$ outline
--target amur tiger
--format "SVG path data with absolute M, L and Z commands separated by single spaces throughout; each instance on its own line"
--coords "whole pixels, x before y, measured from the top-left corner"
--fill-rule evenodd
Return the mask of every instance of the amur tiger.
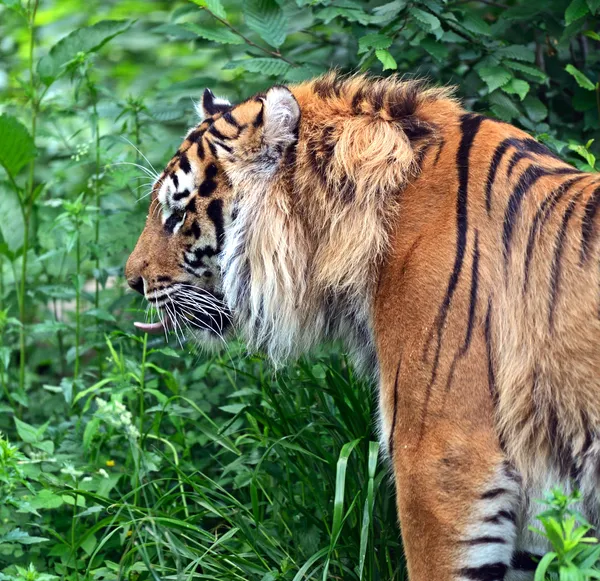
M 205 344 L 235 329 L 241 331 L 251 347 L 265 352 L 276 362 L 296 356 L 326 338 L 343 338 L 357 365 L 379 381 L 380 433 L 395 476 L 398 512 L 411 581 L 490 581 L 531 579 L 537 557 L 547 549 L 541 537 L 527 530 L 539 509 L 534 501 L 553 485 L 576 486 L 583 494 L 582 509 L 592 523 L 599 524 L 600 444 L 600 247 L 599 234 L 600 176 L 573 168 L 527 134 L 508 124 L 464 110 L 448 88 L 430 88 L 420 82 L 360 75 L 347 77 L 332 73 L 291 87 L 276 86 L 235 106 L 205 91 L 202 101 L 205 119 L 191 131 L 154 186 L 147 224 L 125 268 L 128 283 L 164 314 L 160 323 L 136 325 L 147 332 L 188 327 L 195 340 Z

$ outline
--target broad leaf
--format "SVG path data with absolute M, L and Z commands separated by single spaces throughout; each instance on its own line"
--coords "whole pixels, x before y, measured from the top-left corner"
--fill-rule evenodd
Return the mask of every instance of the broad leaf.
M 528 116 L 531 120 L 535 122 L 539 122 L 543 120 L 547 117 L 548 113 L 548 109 L 541 100 L 536 97 L 529 95 L 523 100 L 523 105 Z
M 580 87 L 587 90 L 593 91 L 596 89 L 596 85 L 588 79 L 586 75 L 584 74 L 571 64 L 568 64 L 565 68 L 566 71 L 573 76 Z
M 478 70 L 478 74 L 487 85 L 490 93 L 508 83 L 513 76 L 511 72 L 500 66 L 493 67 L 484 67 Z
M 234 69 L 238 67 L 250 72 L 260 73 L 275 76 L 283 75 L 290 69 L 290 65 L 284 61 L 274 58 L 251 58 L 253 59 L 231 61 L 222 68 L 227 69 Z
M 483 19 L 476 15 L 470 12 L 466 13 L 461 21 L 462 26 L 470 32 L 477 35 L 482 35 L 487 36 L 491 35 L 491 29 L 489 25 Z
M 397 70 L 397 64 L 395 60 L 391 54 L 387 50 L 383 49 L 380 49 L 375 52 L 377 59 L 383 64 L 383 70 Z
M 36 150 L 35 145 L 28 131 L 22 123 L 15 118 L 6 114 L 0 115 L 0 163 L 9 175 L 14 178 L 23 167 L 33 160 L 36 154 Z
M 508 96 L 500 91 L 496 91 L 489 96 L 490 106 L 491 111 L 499 118 L 505 121 L 510 122 L 521 114 L 518 108 Z
M 243 44 L 244 42 L 243 38 L 228 29 L 224 27 L 211 27 L 211 28 L 199 26 L 193 23 L 186 23 L 181 26 L 189 31 L 204 39 L 222 44 Z
M 390 47 L 392 43 L 392 39 L 388 36 L 381 34 L 367 34 L 359 39 L 359 43 L 358 55 L 368 51 L 370 49 L 386 49 Z
M 223 6 L 221 0 L 191 0 L 196 4 L 204 8 L 206 8 L 216 16 L 222 19 L 226 19 L 227 15 Z
M 417 8 L 411 8 L 409 11 L 411 16 L 415 19 L 415 21 L 421 28 L 427 32 L 433 33 L 439 39 L 443 33 L 440 20 L 434 15 Z
M 521 101 L 526 97 L 530 89 L 530 85 L 526 81 L 518 79 L 513 78 L 506 84 L 502 86 L 502 90 L 510 94 L 517 94 Z
M 494 54 L 496 57 L 505 58 L 532 63 L 535 61 L 535 54 L 533 50 L 525 46 L 519 45 L 510 45 L 512 46 L 503 47 L 495 51 Z
M 278 48 L 282 45 L 285 40 L 287 33 L 287 21 L 283 12 L 275 0 L 248 0 L 243 3 L 243 12 L 248 27 L 261 36 L 261 38 L 271 46 Z
M 78 29 L 72 32 L 51 48 L 49 54 L 40 60 L 38 66 L 38 73 L 45 84 L 49 85 L 65 71 L 68 64 L 75 59 L 87 54 L 97 51 L 109 41 L 118 35 L 128 30 L 134 21 L 125 21 L 103 20 L 91 26 Z
M 25 223 L 21 205 L 17 194 L 9 184 L 0 181 L 0 231 L 1 237 L 6 244 L 10 252 L 15 253 L 23 246 L 24 241 Z
M 565 21 L 567 25 L 569 25 L 577 20 L 578 20 L 588 14 L 590 9 L 588 5 L 586 0 L 573 0 L 566 9 L 565 14 Z

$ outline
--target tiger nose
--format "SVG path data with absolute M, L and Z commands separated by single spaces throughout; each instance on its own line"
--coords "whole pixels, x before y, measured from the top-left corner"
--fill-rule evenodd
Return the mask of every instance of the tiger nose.
M 127 281 L 129 286 L 135 291 L 136 291 L 141 294 L 144 295 L 144 285 L 143 278 L 141 277 L 134 277 L 132 278 L 128 278 Z

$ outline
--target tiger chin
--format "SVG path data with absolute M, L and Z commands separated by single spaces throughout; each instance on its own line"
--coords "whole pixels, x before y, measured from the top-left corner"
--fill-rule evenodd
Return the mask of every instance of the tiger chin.
M 128 283 L 161 310 L 163 322 L 137 326 L 148 332 L 189 327 L 198 340 L 207 341 L 239 329 L 251 348 L 265 351 L 276 363 L 303 353 L 324 339 L 341 338 L 362 370 L 379 382 L 379 431 L 395 477 L 398 511 L 411 581 L 490 581 L 532 579 L 537 557 L 547 550 L 542 538 L 528 531 L 537 510 L 534 501 L 554 484 L 582 491 L 582 511 L 596 526 L 599 522 L 600 424 L 600 292 L 598 225 L 600 176 L 573 169 L 529 135 L 508 124 L 465 111 L 447 88 L 431 88 L 420 82 L 331 74 L 292 87 L 276 86 L 235 106 L 206 90 L 202 100 L 204 120 L 191 131 L 154 186 L 147 223 L 125 269 Z

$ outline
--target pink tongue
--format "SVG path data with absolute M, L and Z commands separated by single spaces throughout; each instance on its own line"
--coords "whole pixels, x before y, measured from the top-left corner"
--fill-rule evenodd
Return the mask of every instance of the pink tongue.
M 165 326 L 162 321 L 154 323 L 150 323 L 134 322 L 134 326 L 144 332 L 151 334 L 161 334 L 165 330 Z

